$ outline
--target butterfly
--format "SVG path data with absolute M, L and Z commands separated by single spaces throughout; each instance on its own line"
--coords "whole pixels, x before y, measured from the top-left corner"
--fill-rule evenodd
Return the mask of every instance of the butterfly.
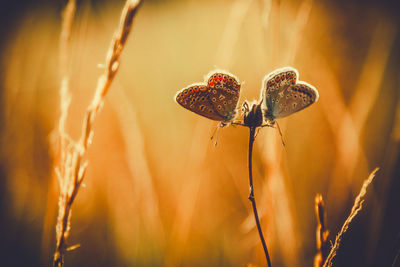
M 175 101 L 183 107 L 197 114 L 216 121 L 220 121 L 222 126 L 225 126 L 234 120 L 237 114 L 237 109 L 241 85 L 236 77 L 232 74 L 228 72 L 220 70 L 216 70 L 209 73 L 205 78 L 205 82 L 193 84 L 180 90 L 175 96 Z
M 261 102 L 264 120 L 265 120 L 267 124 L 273 125 L 275 123 L 275 119 L 285 117 L 301 110 L 318 101 L 319 94 L 316 88 L 306 82 L 298 81 L 298 71 L 291 67 L 284 67 L 276 70 L 265 76 L 262 83 L 261 98 Z

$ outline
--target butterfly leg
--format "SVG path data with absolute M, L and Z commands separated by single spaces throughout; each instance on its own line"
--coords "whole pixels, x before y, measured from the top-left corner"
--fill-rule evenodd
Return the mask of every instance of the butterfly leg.
M 260 130 L 259 126 L 258 128 L 257 126 L 256 131 L 254 137 L 255 140 L 256 138 L 257 137 Z
M 242 109 L 244 113 L 250 112 L 249 111 L 250 109 L 249 104 L 246 100 L 242 105 Z
M 267 127 L 276 128 L 272 125 L 274 124 L 266 124 L 259 126 L 263 128 L 263 127 Z
M 285 143 L 283 137 L 283 135 L 280 128 L 279 124 L 276 122 L 277 128 L 279 132 L 281 139 L 282 144 L 285 148 Z
M 213 132 L 212 137 L 211 135 L 211 140 L 213 140 L 215 138 L 214 146 L 217 146 L 218 141 L 219 129 L 225 126 L 227 124 L 223 124 L 223 122 L 221 122 L 221 123 L 217 125 L 217 126 Z
M 246 126 L 246 125 L 239 121 L 234 121 L 236 122 L 231 122 L 231 125 L 235 126 L 236 125 L 242 126 Z

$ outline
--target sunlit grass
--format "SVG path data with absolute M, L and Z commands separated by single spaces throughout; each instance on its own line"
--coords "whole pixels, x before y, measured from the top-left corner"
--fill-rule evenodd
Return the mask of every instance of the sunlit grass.
M 279 1 L 171 1 L 145 3 L 136 18 L 133 34 L 124 51 L 119 72 L 105 101 L 104 109 L 96 121 L 93 144 L 87 155 L 89 164 L 84 183 L 74 203 L 70 244 L 80 243 L 81 247 L 71 253 L 67 266 L 114 263 L 120 265 L 242 266 L 252 263 L 262 266 L 265 262 L 248 200 L 247 159 L 247 129 L 231 127 L 221 130 L 217 147 L 209 140 L 216 123 L 182 110 L 173 100 L 176 91 L 202 78 L 204 74 L 216 67 L 229 70 L 243 80 L 240 102 L 259 98 L 262 77 L 276 68 L 291 65 L 299 70 L 302 79 L 314 84 L 320 93 L 319 103 L 280 122 L 286 142 L 286 149 L 282 147 L 279 135 L 274 129 L 265 128 L 260 131 L 255 142 L 253 164 L 257 204 L 274 266 L 312 266 L 315 249 L 314 195 L 321 192 L 326 202 L 329 228 L 332 239 L 340 228 L 364 179 L 375 166 L 383 164 L 385 150 L 373 151 L 366 143 L 372 143 L 374 147 L 385 147 L 394 140 L 385 137 L 395 129 L 396 100 L 385 105 L 382 99 L 397 99 L 398 81 L 398 63 L 391 58 L 398 36 L 398 26 L 381 12 L 366 12 L 367 27 L 359 28 L 350 14 L 317 1 Z M 53 251 L 57 205 L 57 182 L 52 170 L 58 158 L 53 158 L 51 143 L 55 140 L 53 132 L 60 114 L 58 44 L 60 13 L 50 8 L 45 11 L 33 10 L 20 20 L 18 31 L 9 35 L 2 67 L 4 71 L 2 153 L 6 167 L 7 217 L 41 235 L 39 250 L 42 265 L 47 265 Z M 123 3 L 93 6 L 86 2 L 78 7 L 72 29 L 69 48 L 71 105 L 66 129 L 75 140 L 81 133 L 81 122 L 96 87 L 97 78 L 105 69 L 96 66 L 102 62 L 115 28 Z M 349 35 L 342 25 L 344 19 L 353 34 Z M 371 238 L 371 247 L 376 246 L 378 239 Z

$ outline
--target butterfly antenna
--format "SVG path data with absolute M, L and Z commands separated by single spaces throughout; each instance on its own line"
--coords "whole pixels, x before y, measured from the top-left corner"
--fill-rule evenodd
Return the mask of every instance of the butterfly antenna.
M 277 126 L 277 128 L 279 132 L 281 139 L 282 144 L 285 148 L 285 143 L 283 138 L 283 134 L 282 133 L 279 125 L 278 122 L 276 122 Z

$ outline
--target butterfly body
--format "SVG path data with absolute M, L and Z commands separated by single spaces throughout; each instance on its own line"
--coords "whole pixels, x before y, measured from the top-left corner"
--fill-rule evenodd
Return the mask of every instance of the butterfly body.
M 209 73 L 206 77 L 204 83 L 192 84 L 178 92 L 175 97 L 175 101 L 183 107 L 197 114 L 213 120 L 220 121 L 223 125 L 231 122 L 237 116 L 237 108 L 240 91 L 240 84 L 235 76 L 225 71 L 218 70 Z
M 298 81 L 298 74 L 297 70 L 291 67 L 278 69 L 271 73 L 265 76 L 262 85 L 261 99 L 264 118 L 268 124 L 274 124 L 275 119 L 285 117 L 291 114 L 299 111 L 309 106 L 317 101 L 319 96 L 318 91 L 311 85 L 302 81 Z
M 250 127 L 258 127 L 262 126 L 263 122 L 263 116 L 261 106 L 261 104 L 255 102 L 251 102 L 245 101 L 242 106 L 244 113 L 243 125 Z

